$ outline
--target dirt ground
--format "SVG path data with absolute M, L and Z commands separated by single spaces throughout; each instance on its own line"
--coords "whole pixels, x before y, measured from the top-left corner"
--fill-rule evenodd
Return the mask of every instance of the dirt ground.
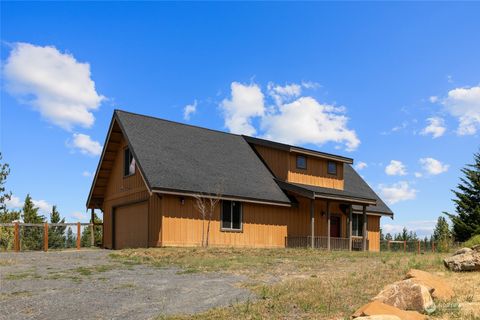
M 110 252 L 106 250 L 83 250 L 81 251 L 7 253 L 0 253 L 0 320 L 30 319 L 149 319 L 164 315 L 201 312 L 213 307 L 224 306 L 245 301 L 253 298 L 253 294 L 248 290 L 237 285 L 246 277 L 221 273 L 189 273 L 175 267 L 163 267 L 115 261 L 108 257 Z

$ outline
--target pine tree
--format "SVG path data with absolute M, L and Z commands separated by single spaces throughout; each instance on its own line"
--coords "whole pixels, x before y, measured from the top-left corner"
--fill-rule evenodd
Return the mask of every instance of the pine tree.
M 474 164 L 468 165 L 460 171 L 464 174 L 464 175 L 457 187 L 458 190 L 451 190 L 455 195 L 456 199 L 454 199 L 456 214 L 444 213 L 449 216 L 453 224 L 453 235 L 456 241 L 462 242 L 467 240 L 473 236 L 473 235 L 480 234 L 480 152 L 474 154 Z
M 385 240 L 393 240 L 393 238 L 391 234 L 389 233 L 388 232 L 385 236 Z
M 89 226 L 85 228 L 81 238 L 81 246 L 83 247 L 87 247 L 91 246 L 91 230 L 90 226 Z M 94 230 L 95 240 L 95 244 L 93 245 L 100 247 L 102 244 L 102 228 L 95 225 Z M 101 224 L 102 220 L 94 213 L 94 218 L 95 224 Z M 92 223 L 91 219 L 89 223 Z
M 23 247 L 28 250 L 41 250 L 43 243 L 43 228 L 39 227 L 31 227 L 25 226 L 21 235 L 22 243 Z M 37 213 L 40 208 L 34 206 L 32 199 L 29 194 L 26 197 L 22 211 L 22 218 L 24 223 L 28 223 L 39 224 L 43 223 L 45 218 Z
M 71 228 L 72 227 L 68 227 L 66 239 L 66 247 L 68 248 L 72 248 L 76 246 L 76 239 Z
M 441 252 L 446 252 L 449 250 L 451 239 L 451 234 L 449 226 L 446 220 L 443 216 L 440 216 L 437 221 L 436 227 L 435 227 L 433 235 L 433 238 L 436 243 L 437 250 Z
M 11 199 L 11 192 L 6 192 L 5 184 L 10 171 L 8 163 L 2 163 L 2 156 L 0 151 L 0 223 L 12 223 L 12 222 L 20 219 L 20 211 L 15 211 L 9 210 L 6 205 L 6 201 Z M 0 248 L 9 249 L 13 248 L 14 236 L 14 229 L 11 227 L 1 227 Z
M 65 233 L 66 226 L 50 226 L 48 232 L 49 236 L 48 238 L 49 248 L 56 249 L 65 247 L 65 240 L 66 242 Z M 65 223 L 65 218 L 61 219 L 60 214 L 57 210 L 56 206 L 54 204 L 50 217 L 50 223 L 54 224 L 59 223 Z

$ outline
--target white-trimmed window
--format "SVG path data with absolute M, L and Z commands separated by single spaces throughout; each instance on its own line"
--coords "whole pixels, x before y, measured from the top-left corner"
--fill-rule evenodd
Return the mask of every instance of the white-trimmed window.
M 221 230 L 238 231 L 242 231 L 242 206 L 241 202 L 224 200 L 223 199 L 222 203 Z
M 124 176 L 129 176 L 135 174 L 135 160 L 129 148 L 125 148 L 124 151 Z

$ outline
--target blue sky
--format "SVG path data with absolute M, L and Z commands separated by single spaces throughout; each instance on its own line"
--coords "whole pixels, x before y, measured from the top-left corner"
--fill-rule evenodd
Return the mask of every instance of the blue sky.
M 9 205 L 15 208 L 28 192 L 45 211 L 54 203 L 69 221 L 86 220 L 85 203 L 113 110 L 117 108 L 211 128 L 272 138 L 354 158 L 361 174 L 376 191 L 388 199 L 396 215 L 395 220 L 381 219 L 385 230 L 397 231 L 404 225 L 422 234 L 429 233 L 441 211 L 453 211 L 451 189 L 456 186 L 462 165 L 472 161 L 472 154 L 480 148 L 480 3 L 280 3 L 45 3 L 1 2 L 1 29 L 2 90 L 1 95 L 1 150 L 12 171 L 7 185 L 16 197 Z

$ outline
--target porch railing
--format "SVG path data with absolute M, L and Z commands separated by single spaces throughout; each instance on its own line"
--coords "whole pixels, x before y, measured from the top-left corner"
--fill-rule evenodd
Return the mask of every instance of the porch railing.
M 289 236 L 285 238 L 285 244 L 287 248 L 304 248 L 311 247 L 312 236 Z M 349 250 L 349 238 L 330 237 L 330 249 L 335 251 L 344 250 Z M 328 249 L 328 237 L 322 236 L 315 236 L 314 239 L 314 247 L 318 249 Z M 362 238 L 352 237 L 352 250 L 361 250 L 363 242 L 362 243 Z M 368 239 L 367 241 L 367 249 L 368 247 Z

